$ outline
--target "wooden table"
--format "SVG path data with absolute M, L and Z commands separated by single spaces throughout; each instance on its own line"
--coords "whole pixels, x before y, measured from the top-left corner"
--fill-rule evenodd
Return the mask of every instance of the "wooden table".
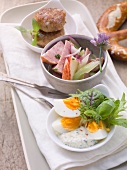
M 11 96 L 10 89 L 8 86 L 1 82 L 0 83 L 0 133 L 0 170 L 27 170 L 26 162 L 25 161 L 22 146 L 20 139 L 19 132 L 16 119 Z M 107 1 L 101 0 L 78 0 L 81 2 L 86 5 L 95 21 L 96 22 L 103 11 L 113 4 L 123 1 L 121 0 L 105 0 Z M 0 13 L 1 13 L 7 9 L 19 5 L 29 3 L 43 1 L 41 0 L 4 0 L 0 0 Z M 123 82 L 127 85 L 127 62 L 122 62 L 114 60 L 113 61 L 113 62 L 119 75 Z M 2 54 L 0 56 L 0 71 L 5 72 L 6 72 Z M 127 41 L 123 43 L 126 45 Z

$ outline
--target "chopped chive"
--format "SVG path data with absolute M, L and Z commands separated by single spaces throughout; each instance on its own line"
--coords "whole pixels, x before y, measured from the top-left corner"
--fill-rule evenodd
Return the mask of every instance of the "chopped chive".
M 60 57 L 60 54 L 58 54 L 54 56 L 58 59 L 60 59 L 61 55 Z

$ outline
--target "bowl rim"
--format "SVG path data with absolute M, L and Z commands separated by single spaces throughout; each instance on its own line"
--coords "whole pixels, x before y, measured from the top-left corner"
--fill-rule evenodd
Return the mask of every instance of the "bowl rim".
M 41 53 L 40 59 L 43 70 L 50 76 L 54 79 L 59 80 L 57 81 L 68 83 L 68 82 L 73 84 L 74 83 L 82 82 L 87 81 L 88 81 L 95 78 L 99 75 L 102 74 L 100 71 L 99 73 L 99 71 L 92 76 L 84 79 L 78 80 L 65 80 L 57 77 L 48 72 L 49 71 L 45 68 L 44 63 L 43 64 L 41 57 L 43 53 L 44 55 L 44 53 L 46 50 L 47 49 L 53 44 L 55 44 L 59 41 L 65 40 L 69 38 L 68 36 L 72 36 L 74 38 L 79 38 L 84 39 L 84 38 L 90 41 L 92 38 L 88 36 L 77 34 L 70 34 L 72 35 L 67 35 L 61 36 L 49 42 L 44 48 Z M 102 50 L 105 56 L 106 56 L 105 59 L 104 63 L 102 67 L 102 72 L 103 72 L 104 68 L 105 69 L 108 62 L 108 60 L 107 49 L 106 51 Z

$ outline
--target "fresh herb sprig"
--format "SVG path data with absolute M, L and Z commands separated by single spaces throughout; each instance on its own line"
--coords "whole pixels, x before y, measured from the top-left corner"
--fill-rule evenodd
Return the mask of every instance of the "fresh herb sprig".
M 84 91 L 82 91 L 78 90 L 76 94 L 71 94 L 72 97 L 78 97 L 82 104 L 84 104 L 85 107 L 90 108 L 92 107 L 94 109 L 98 107 L 100 103 L 101 104 L 107 97 L 98 90 L 94 88 Z
M 81 102 L 80 107 L 80 114 L 83 119 L 87 121 L 96 121 L 99 125 L 99 123 L 101 120 L 105 122 L 106 126 L 106 128 L 110 128 L 111 125 L 115 125 L 122 126 L 126 128 L 127 128 L 127 119 L 123 118 L 123 115 L 118 114 L 122 111 L 125 111 L 127 107 L 125 106 L 127 102 L 125 98 L 125 93 L 123 93 L 122 98 L 116 100 L 112 98 L 108 98 L 99 91 L 98 90 L 93 88 L 94 89 L 92 89 L 85 91 L 84 92 L 80 91 L 76 94 L 72 94 L 73 97 L 77 97 Z
M 37 37 L 40 36 L 39 29 L 40 31 L 40 27 L 38 23 L 35 19 L 32 19 L 32 28 L 34 29 L 30 30 L 25 28 L 21 26 L 16 26 L 15 28 L 21 32 L 22 33 L 27 33 L 31 34 L 32 38 L 33 36 L 32 45 L 35 46 L 37 45 Z
M 40 27 L 38 23 L 35 19 L 32 19 L 32 28 L 33 26 L 32 34 L 34 38 L 32 42 L 32 44 L 34 47 L 37 43 L 37 40 L 38 32 L 40 29 Z
M 99 55 L 100 65 L 100 72 L 102 72 L 102 62 L 101 64 L 102 60 L 101 62 L 102 52 L 104 50 L 108 50 L 110 46 L 109 41 L 108 41 L 110 37 L 108 36 L 104 33 L 98 33 L 98 37 L 91 40 L 90 42 L 95 46 L 99 47 L 100 51 Z

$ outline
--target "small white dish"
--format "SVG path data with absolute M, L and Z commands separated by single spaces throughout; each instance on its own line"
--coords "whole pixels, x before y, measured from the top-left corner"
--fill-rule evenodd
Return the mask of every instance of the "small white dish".
M 62 148 L 63 148 L 70 151 L 79 152 L 85 152 L 89 151 L 94 150 L 103 146 L 104 145 L 111 139 L 115 132 L 115 126 L 112 126 L 110 132 L 108 134 L 107 138 L 106 138 L 102 140 L 98 143 L 90 147 L 81 149 L 77 148 L 73 148 L 68 146 L 63 143 L 62 142 L 57 136 L 54 131 L 52 127 L 52 123 L 60 116 L 55 112 L 54 107 L 50 110 L 50 111 L 47 118 L 46 127 L 48 133 L 50 137 L 56 144 Z M 106 86 L 102 84 L 100 84 L 94 87 L 95 88 L 99 90 L 105 95 L 108 97 L 110 96 L 110 92 Z
M 77 26 L 73 18 L 69 13 L 63 6 L 60 2 L 59 0 L 50 0 L 47 4 L 36 10 L 29 14 L 22 20 L 20 25 L 25 28 L 31 30 L 32 28 L 32 21 L 34 14 L 38 11 L 43 8 L 56 8 L 63 9 L 66 13 L 66 23 L 64 27 L 65 31 L 65 35 L 72 34 L 72 33 L 75 34 L 77 33 Z M 40 46 L 35 46 L 31 45 L 32 41 L 32 36 L 29 34 L 22 33 L 22 37 L 27 46 L 32 50 L 36 52 L 41 53 L 43 48 L 39 47 Z

